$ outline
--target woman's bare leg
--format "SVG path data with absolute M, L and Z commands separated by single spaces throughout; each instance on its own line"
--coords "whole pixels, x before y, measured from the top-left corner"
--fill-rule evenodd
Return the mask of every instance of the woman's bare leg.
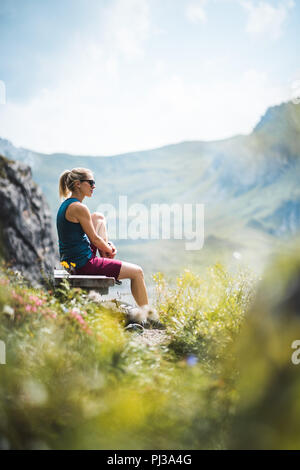
M 129 278 L 131 281 L 131 291 L 134 298 L 138 306 L 148 305 L 148 297 L 142 268 L 140 266 L 130 263 L 122 261 L 122 264 L 118 280 L 123 279 Z M 107 242 L 108 238 L 105 216 L 97 211 L 91 215 L 93 224 L 95 229 L 96 233 L 101 237 Z M 105 257 L 105 254 L 99 251 L 101 257 Z
M 122 279 L 129 278 L 131 281 L 131 291 L 134 298 L 138 306 L 148 305 L 148 297 L 145 283 L 143 270 L 140 266 L 130 263 L 126 262 L 122 262 L 120 273 L 117 279 Z
M 104 216 L 104 215 L 99 212 L 94 212 L 91 216 L 94 227 L 97 234 L 106 242 L 108 241 L 108 237 L 106 224 L 106 220 Z M 101 257 L 106 257 L 106 255 L 100 250 L 98 250 Z

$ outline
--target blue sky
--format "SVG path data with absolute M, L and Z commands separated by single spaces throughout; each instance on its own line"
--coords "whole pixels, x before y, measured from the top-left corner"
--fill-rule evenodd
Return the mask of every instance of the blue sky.
M 40 0 L 0 0 L 0 78 L 6 86 L 6 104 L 0 104 L 0 137 L 9 139 L 16 145 L 43 152 L 65 152 L 77 154 L 108 155 L 152 148 L 186 140 L 215 140 L 242 133 L 249 133 L 268 107 L 291 99 L 291 83 L 300 78 L 299 51 L 300 4 L 291 0 Z

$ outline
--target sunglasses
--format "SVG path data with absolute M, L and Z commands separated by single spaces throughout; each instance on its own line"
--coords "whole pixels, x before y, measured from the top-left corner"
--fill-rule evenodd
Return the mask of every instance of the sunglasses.
M 85 180 L 80 180 L 81 182 L 85 182 L 85 181 L 89 183 L 92 188 L 95 184 L 95 180 L 91 180 L 87 179 Z

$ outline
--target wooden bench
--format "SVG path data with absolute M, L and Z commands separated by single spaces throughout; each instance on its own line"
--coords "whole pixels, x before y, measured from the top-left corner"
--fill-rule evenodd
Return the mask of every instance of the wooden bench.
M 70 275 L 66 270 L 62 269 L 54 269 L 54 286 L 57 287 L 59 286 L 63 279 L 68 279 L 71 287 L 79 287 L 83 289 L 90 290 L 94 290 L 102 294 L 108 294 L 110 287 L 115 285 L 115 278 L 97 275 Z

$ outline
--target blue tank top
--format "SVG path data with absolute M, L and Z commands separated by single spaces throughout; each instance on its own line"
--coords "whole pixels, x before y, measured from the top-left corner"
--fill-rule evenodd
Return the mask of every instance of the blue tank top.
M 90 247 L 90 242 L 83 230 L 80 223 L 75 223 L 68 221 L 65 217 L 66 210 L 70 204 L 76 201 L 80 201 L 76 198 L 69 198 L 64 201 L 59 208 L 56 221 L 59 243 L 60 260 L 76 264 L 76 269 L 85 265 L 92 256 L 92 251 Z

